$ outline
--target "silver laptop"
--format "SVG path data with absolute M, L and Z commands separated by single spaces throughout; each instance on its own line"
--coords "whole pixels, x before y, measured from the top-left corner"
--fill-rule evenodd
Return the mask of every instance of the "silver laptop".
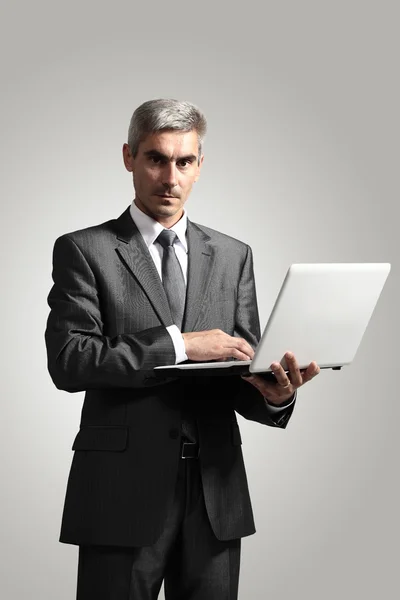
M 252 361 L 228 361 L 194 362 L 156 367 L 154 371 L 159 375 L 173 376 L 186 375 L 218 375 L 249 372 L 254 373 L 271 373 L 271 362 L 279 362 L 287 370 L 284 354 L 289 350 L 293 352 L 301 369 L 306 368 L 312 361 L 316 361 L 320 368 L 339 369 L 353 361 L 391 268 L 390 263 L 318 263 L 314 264 L 294 264 L 289 268 Z

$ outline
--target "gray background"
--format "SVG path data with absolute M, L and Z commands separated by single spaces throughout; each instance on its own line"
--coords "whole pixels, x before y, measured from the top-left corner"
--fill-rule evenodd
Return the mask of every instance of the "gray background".
M 114 2 L 112 10 L 98 2 L 22 2 L 2 8 L 1 23 L 1 273 L 2 459 L 1 530 L 5 537 L 1 545 L 2 597 L 8 600 L 70 600 L 75 597 L 77 547 L 58 544 L 59 527 L 73 439 L 77 431 L 83 395 L 57 391 L 47 373 L 43 333 L 48 312 L 46 298 L 51 285 L 51 251 L 57 235 L 119 216 L 132 200 L 131 179 L 122 165 L 121 152 L 132 110 L 140 103 L 154 97 L 173 97 L 196 102 L 208 116 L 209 126 L 203 173 L 187 205 L 190 218 L 251 243 L 254 253 L 261 321 L 264 325 L 290 262 L 391 261 L 392 271 L 353 365 L 340 373 L 325 372 L 301 390 L 293 418 L 284 432 L 239 419 L 258 533 L 243 540 L 240 598 L 285 600 L 289 599 L 394 598 L 398 595 L 399 496 L 398 483 L 398 356 L 394 335 L 399 333 L 399 248 L 398 233 L 400 104 L 398 14 L 395 2 L 336 2 L 218 3 L 149 3 L 147 8 L 132 2 Z

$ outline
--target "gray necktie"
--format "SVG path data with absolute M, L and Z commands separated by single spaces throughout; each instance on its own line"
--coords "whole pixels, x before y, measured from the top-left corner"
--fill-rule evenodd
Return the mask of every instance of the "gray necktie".
M 157 239 L 164 249 L 162 263 L 162 281 L 168 300 L 174 323 L 181 329 L 185 305 L 186 288 L 184 278 L 181 267 L 175 252 L 173 245 L 177 237 L 176 233 L 165 228 L 160 234 Z M 192 414 L 184 406 L 182 409 L 182 434 L 190 441 L 195 443 L 198 439 L 198 435 L 196 422 Z
M 175 252 L 173 245 L 177 237 L 176 233 L 165 228 L 160 234 L 157 239 L 164 249 L 162 263 L 162 281 L 168 300 L 174 323 L 181 329 L 185 304 L 186 288 L 184 278 L 181 267 Z

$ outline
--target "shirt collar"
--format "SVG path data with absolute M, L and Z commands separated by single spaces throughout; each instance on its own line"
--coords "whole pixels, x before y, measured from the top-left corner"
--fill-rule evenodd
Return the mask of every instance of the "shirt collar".
M 155 242 L 160 233 L 164 228 L 160 223 L 140 210 L 137 206 L 134 201 L 133 201 L 130 207 L 130 214 L 134 222 L 138 228 L 147 246 L 148 247 Z M 186 238 L 187 222 L 187 215 L 185 209 L 183 209 L 183 214 L 180 220 L 172 227 L 170 229 L 175 232 L 180 242 L 187 253 L 187 242 Z

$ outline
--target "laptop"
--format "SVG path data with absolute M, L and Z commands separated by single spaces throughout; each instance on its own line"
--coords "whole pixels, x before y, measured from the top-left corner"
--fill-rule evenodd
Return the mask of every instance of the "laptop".
M 379 298 L 391 268 L 390 263 L 316 263 L 314 264 L 292 264 L 287 272 L 260 341 L 251 361 L 230 360 L 226 361 L 188 362 L 175 365 L 158 366 L 153 370 L 157 376 L 212 375 L 225 375 L 253 373 L 262 374 L 273 378 L 271 363 L 279 361 L 283 368 L 288 371 L 284 355 L 289 350 L 293 352 L 301 369 L 306 368 L 314 360 L 321 369 L 339 369 L 352 363 Z

